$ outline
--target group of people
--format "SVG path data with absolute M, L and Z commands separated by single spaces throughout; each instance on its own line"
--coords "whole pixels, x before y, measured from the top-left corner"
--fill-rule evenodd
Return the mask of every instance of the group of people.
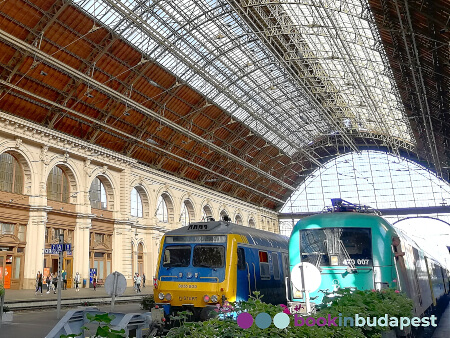
M 143 286 L 144 288 L 145 286 L 145 282 L 146 278 L 144 273 L 142 277 L 138 274 L 140 273 L 135 273 L 133 280 L 134 280 L 134 288 L 136 293 L 141 293 L 141 282 Z
M 47 293 L 50 293 L 52 290 L 56 295 L 56 291 L 58 286 L 58 280 L 57 273 L 50 274 L 46 276 L 45 281 L 47 288 Z M 140 274 L 135 272 L 134 279 L 134 288 L 137 293 L 141 293 L 141 283 L 145 287 L 146 278 L 144 273 L 141 278 Z M 44 279 L 43 275 L 39 270 L 36 276 L 36 289 L 35 294 L 36 296 L 40 290 L 42 296 L 42 290 Z M 63 270 L 62 275 L 61 273 L 62 290 L 67 290 L 67 272 Z M 81 278 L 79 273 L 77 272 L 74 278 L 75 287 L 77 293 L 79 290 L 79 286 L 81 282 Z M 95 274 L 93 277 L 93 283 L 94 291 L 96 291 L 97 283 L 97 277 Z
M 50 293 L 52 290 L 56 295 L 56 291 L 58 286 L 58 278 L 57 273 L 51 273 L 45 277 L 45 283 L 47 286 L 47 293 Z M 44 277 L 43 275 L 39 270 L 36 276 L 36 286 L 35 295 L 37 295 L 39 291 L 42 296 Z M 64 269 L 61 275 L 62 290 L 67 290 L 67 273 Z M 77 272 L 74 278 L 77 293 L 79 290 L 79 286 L 81 279 L 79 273 Z

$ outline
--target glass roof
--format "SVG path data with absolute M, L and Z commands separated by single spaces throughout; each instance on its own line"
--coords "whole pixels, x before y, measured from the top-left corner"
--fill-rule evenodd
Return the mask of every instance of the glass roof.
M 320 136 L 341 133 L 351 129 L 355 132 L 371 132 L 413 143 L 407 119 L 384 55 L 378 34 L 369 24 L 370 14 L 362 9 L 368 6 L 358 1 L 293 1 L 268 6 L 271 10 L 272 28 L 284 30 L 286 25 L 298 27 L 290 37 L 285 57 L 310 68 L 309 72 L 294 74 L 286 67 L 286 63 L 273 55 L 258 37 L 224 0 L 156 0 L 152 1 L 74 0 L 76 4 L 127 40 L 144 54 L 170 71 L 234 117 L 244 123 L 288 155 L 292 155 Z M 304 85 L 305 73 L 320 80 L 324 87 Z M 320 105 L 314 95 L 316 90 L 324 99 Z M 243 3 L 264 3 L 269 2 L 253 0 Z M 273 25 L 273 18 L 280 20 L 277 25 Z
M 316 60 L 326 74 L 325 79 L 326 85 L 331 87 L 338 92 L 350 109 L 348 117 L 350 122 L 357 124 L 358 130 L 365 130 L 385 134 L 411 142 L 411 135 L 405 112 L 387 63 L 377 30 L 370 24 L 373 20 L 366 1 L 354 0 L 323 0 L 318 1 L 299 1 L 295 4 L 282 4 L 294 26 L 302 27 L 300 35 L 302 43 L 298 43 L 291 49 L 297 52 L 300 59 L 309 59 Z

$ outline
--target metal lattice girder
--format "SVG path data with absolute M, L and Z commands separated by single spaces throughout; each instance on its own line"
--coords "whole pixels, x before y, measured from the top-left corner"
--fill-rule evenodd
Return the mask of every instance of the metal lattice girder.
M 209 98 L 228 111 L 289 154 L 300 151 L 302 144 L 298 142 L 294 143 L 285 137 L 287 127 L 299 129 L 303 123 L 298 119 L 298 128 L 287 123 L 286 112 L 289 106 L 297 106 L 297 101 L 286 102 L 287 92 L 283 87 L 269 92 L 265 86 L 281 82 L 271 75 L 271 69 L 249 69 L 263 59 L 273 62 L 273 56 L 267 52 L 257 39 L 240 20 L 233 13 L 224 1 L 215 2 L 214 7 L 210 1 L 194 2 L 190 1 L 178 2 L 175 8 L 171 2 L 160 2 L 153 7 L 142 5 L 137 13 L 132 12 L 132 2 L 96 1 L 105 5 L 98 6 L 94 14 L 92 4 L 81 1 L 75 2 L 89 12 L 106 21 L 129 22 L 123 27 L 134 27 L 137 47 L 154 57 L 157 61 L 187 81 L 190 85 L 204 93 Z M 148 35 L 157 43 L 152 43 L 153 49 L 148 48 L 144 49 L 139 44 L 141 40 L 136 38 L 141 35 Z M 316 125 L 316 133 L 322 133 L 330 128 L 323 119 L 314 118 L 318 121 Z M 318 109 L 313 106 L 303 108 L 310 99 L 304 96 L 302 110 L 318 117 L 319 113 L 312 113 Z M 149 13 L 153 13 L 152 21 L 140 17 L 138 13 Z M 277 63 L 272 64 L 278 74 L 287 72 Z M 295 82 L 287 76 L 291 86 L 298 89 Z M 108 13 L 115 11 L 116 20 Z M 284 107 L 278 105 L 282 96 Z M 229 26 L 238 27 L 231 30 Z M 194 53 L 187 53 L 188 49 Z M 259 57 L 252 57 L 255 53 Z

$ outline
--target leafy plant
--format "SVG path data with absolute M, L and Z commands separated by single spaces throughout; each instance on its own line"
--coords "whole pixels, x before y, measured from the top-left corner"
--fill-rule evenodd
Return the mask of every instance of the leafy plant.
M 99 314 L 95 314 L 95 315 L 86 312 L 86 316 L 90 323 L 94 322 L 98 322 L 98 326 L 95 335 L 91 337 L 98 338 L 122 338 L 126 337 L 124 329 L 118 330 L 113 330 L 108 326 L 115 317 L 114 315 L 110 315 L 107 313 Z M 82 332 L 78 334 L 61 335 L 60 338 L 68 338 L 81 336 L 83 334 Z M 90 329 L 83 325 L 82 330 L 88 330 Z M 102 323 L 107 324 L 102 326 Z
M 153 308 L 155 303 L 153 295 L 148 295 L 150 296 L 144 296 L 141 301 L 140 304 L 141 304 L 141 308 L 144 310 L 150 311 Z
M 268 313 L 272 319 L 276 314 L 283 312 L 290 315 L 290 310 L 286 305 L 275 305 L 264 303 L 259 292 L 254 292 L 254 296 L 250 297 L 247 302 L 225 303 L 213 310 L 219 315 L 205 322 L 190 322 L 179 314 L 176 318 L 181 325 L 170 330 L 167 337 L 182 337 L 187 336 L 203 338 L 210 337 L 276 337 L 280 336 L 287 337 L 313 337 L 317 338 L 328 337 L 381 337 L 382 331 L 389 330 L 390 326 L 339 326 L 339 320 L 336 321 L 337 326 L 332 325 L 318 326 L 299 325 L 300 315 L 291 315 L 289 326 L 284 329 L 277 328 L 273 323 L 266 329 L 261 329 L 254 325 L 247 329 L 243 329 L 237 325 L 236 318 L 239 313 L 247 312 L 254 318 L 261 313 Z M 381 291 L 369 290 L 363 291 L 346 289 L 342 289 L 332 294 L 326 294 L 324 298 L 324 304 L 316 313 L 309 316 L 316 319 L 321 317 L 327 319 L 341 316 L 354 318 L 356 313 L 361 317 L 384 317 L 387 313 L 388 317 L 412 317 L 413 302 L 405 294 L 393 289 L 386 289 Z

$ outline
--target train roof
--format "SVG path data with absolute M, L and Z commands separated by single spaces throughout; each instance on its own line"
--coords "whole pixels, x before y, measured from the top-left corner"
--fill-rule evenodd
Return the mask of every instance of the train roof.
M 209 221 L 207 222 L 195 222 L 191 223 L 187 226 L 183 227 L 167 232 L 164 236 L 193 235 L 225 235 L 232 234 L 241 235 L 247 238 L 249 245 L 255 245 L 276 248 L 288 249 L 288 245 L 289 237 L 253 228 L 248 227 L 225 221 Z

